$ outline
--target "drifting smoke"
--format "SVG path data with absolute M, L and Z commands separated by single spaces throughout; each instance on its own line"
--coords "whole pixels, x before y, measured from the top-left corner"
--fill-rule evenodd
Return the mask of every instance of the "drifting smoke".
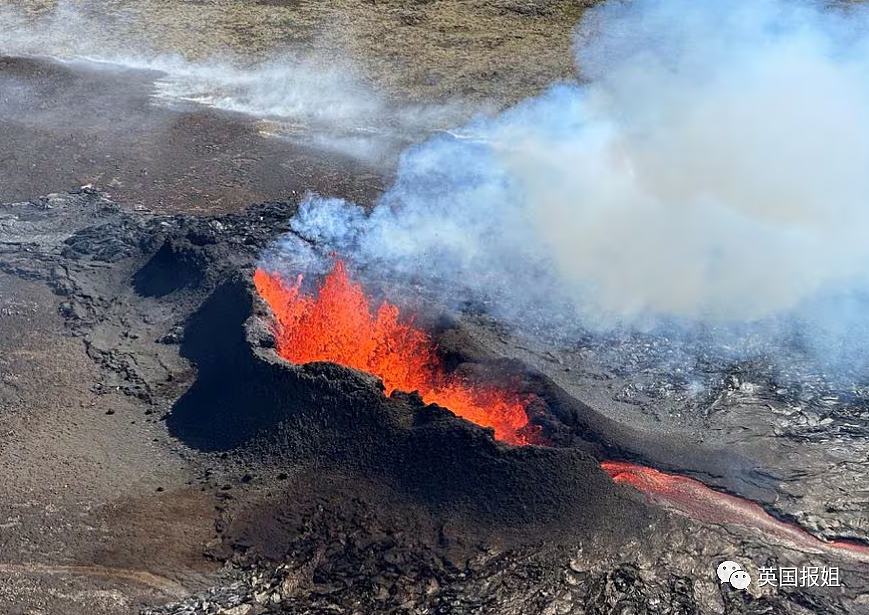
M 396 146 L 403 147 L 433 131 L 466 119 L 473 110 L 458 101 L 436 105 L 395 105 L 366 85 L 360 68 L 344 57 L 336 64 L 332 48 L 330 57 L 316 50 L 275 52 L 253 63 L 229 54 L 192 61 L 176 54 L 155 50 L 155 37 L 160 37 L 161 24 L 150 25 L 133 13 L 111 11 L 105 2 L 92 3 L 60 2 L 51 10 L 34 17 L 10 5 L 0 6 L 0 54 L 44 56 L 66 61 L 86 62 L 90 67 L 123 67 L 156 73 L 154 101 L 162 104 L 195 103 L 269 120 L 268 131 L 316 146 L 329 148 L 372 162 L 389 161 Z
M 297 234 L 343 256 L 372 278 L 420 282 L 456 306 L 472 301 L 526 331 L 575 335 L 578 330 L 630 327 L 690 331 L 713 326 L 728 342 L 747 331 L 773 342 L 783 334 L 800 336 L 802 346 L 827 361 L 848 360 L 868 339 L 869 305 L 861 297 L 869 288 L 869 172 L 869 13 L 858 6 L 837 10 L 775 0 L 639 0 L 627 3 L 609 2 L 589 12 L 576 31 L 576 57 L 584 83 L 563 83 L 493 119 L 482 119 L 404 152 L 395 183 L 370 213 L 343 201 L 309 197 L 292 223 Z M 326 268 L 306 243 L 290 238 L 280 249 L 313 270 Z

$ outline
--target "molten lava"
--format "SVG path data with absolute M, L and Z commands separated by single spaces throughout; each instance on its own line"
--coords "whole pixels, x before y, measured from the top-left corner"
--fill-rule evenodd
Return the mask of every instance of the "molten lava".
M 761 534 L 765 540 L 773 540 L 799 550 L 810 552 L 827 552 L 845 556 L 869 563 L 869 547 L 844 541 L 823 542 L 800 527 L 774 518 L 755 502 L 714 490 L 693 479 L 626 462 L 603 461 L 600 466 L 615 482 L 629 485 L 642 492 L 654 503 L 681 513 L 692 518 L 711 523 L 745 527 Z
M 295 364 L 319 361 L 330 361 L 370 373 L 382 379 L 388 396 L 393 390 L 418 391 L 425 403 L 435 403 L 476 424 L 493 428 L 497 439 L 514 444 L 529 444 L 530 432 L 524 401 L 519 395 L 499 388 L 474 386 L 454 375 L 445 373 L 437 356 L 435 343 L 429 335 L 414 327 L 411 320 L 403 320 L 397 307 L 385 302 L 374 312 L 360 285 L 352 282 L 343 262 L 339 260 L 320 286 L 315 296 L 301 292 L 302 275 L 293 283 L 288 283 L 277 274 L 256 270 L 254 279 L 257 290 L 274 312 L 278 353 Z

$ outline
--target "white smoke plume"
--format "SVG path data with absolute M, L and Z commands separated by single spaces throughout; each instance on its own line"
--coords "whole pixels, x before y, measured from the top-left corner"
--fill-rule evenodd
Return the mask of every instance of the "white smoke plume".
M 869 285 L 869 14 L 860 6 L 830 8 L 811 3 L 774 0 L 636 0 L 606 3 L 589 12 L 576 30 L 576 55 L 580 82 L 560 84 L 493 119 L 482 119 L 404 152 L 395 182 L 369 215 L 352 204 L 309 197 L 294 222 L 295 231 L 348 258 L 369 276 L 420 281 L 457 305 L 471 300 L 527 331 L 571 334 L 577 330 L 667 323 L 764 326 L 766 332 L 798 331 L 807 347 L 839 360 L 868 339 L 869 307 L 859 296 Z M 290 239 L 283 250 L 296 250 Z
M 35 17 L 12 4 L 0 5 L 0 54 L 48 57 L 63 61 L 86 62 L 90 68 L 122 67 L 155 72 L 154 103 L 162 104 L 195 103 L 268 120 L 268 130 L 309 144 L 332 149 L 373 162 L 389 162 L 394 148 L 420 139 L 431 132 L 464 120 L 483 107 L 473 108 L 457 100 L 440 104 L 396 104 L 367 84 L 362 67 L 334 48 L 328 57 L 322 49 L 282 49 L 253 61 L 227 52 L 196 60 L 154 49 L 152 39 L 159 34 L 159 23 L 147 33 L 136 28 L 143 23 L 113 13 L 111 17 L 102 16 L 101 2 L 87 3 L 64 1 Z

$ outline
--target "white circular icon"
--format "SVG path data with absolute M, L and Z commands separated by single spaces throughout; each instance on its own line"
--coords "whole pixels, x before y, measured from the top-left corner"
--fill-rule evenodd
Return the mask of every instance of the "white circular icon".
M 730 583 L 734 588 L 742 590 L 745 589 L 750 585 L 751 581 L 750 575 L 746 571 L 740 570 L 735 570 L 728 579 Z
M 717 568 L 717 575 L 721 582 L 729 582 L 731 575 L 735 572 L 741 569 L 741 567 L 738 563 L 731 561 L 723 561 Z

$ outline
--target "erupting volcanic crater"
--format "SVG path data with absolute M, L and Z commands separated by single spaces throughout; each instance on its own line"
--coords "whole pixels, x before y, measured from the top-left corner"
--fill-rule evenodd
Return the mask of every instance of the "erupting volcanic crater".
M 444 406 L 472 423 L 493 429 L 496 439 L 512 444 L 528 444 L 538 440 L 536 429 L 530 425 L 526 408 L 529 398 L 506 388 L 483 384 L 474 385 L 454 374 L 446 373 L 440 363 L 432 337 L 414 325 L 413 318 L 402 318 L 398 307 L 385 301 L 374 311 L 361 286 L 351 280 L 344 261 L 338 260 L 314 295 L 301 291 L 302 275 L 289 284 L 279 274 L 257 269 L 254 278 L 257 290 L 275 314 L 275 331 L 278 352 L 289 361 L 298 364 L 320 361 L 329 361 L 369 373 L 381 379 L 387 396 L 396 390 L 418 393 L 424 402 Z
M 439 406 L 476 425 L 491 429 L 496 440 L 513 445 L 552 445 L 558 429 L 545 430 L 546 420 L 532 421 L 531 416 L 543 417 L 550 411 L 544 397 L 553 398 L 552 387 L 544 387 L 544 394 L 475 380 L 444 369 L 434 337 L 416 326 L 413 316 L 402 315 L 399 308 L 384 299 L 376 310 L 360 283 L 354 282 L 344 261 L 336 258 L 330 271 L 312 292 L 303 291 L 303 274 L 290 283 L 280 273 L 257 269 L 254 274 L 254 286 L 273 314 L 272 330 L 278 354 L 295 365 L 326 362 L 356 369 L 380 378 L 386 397 L 398 392 L 417 394 L 424 404 Z M 609 455 L 624 459 L 643 459 L 666 464 L 664 446 L 642 446 L 636 436 L 598 418 L 597 429 L 603 426 L 610 431 L 608 438 L 600 431 L 583 434 L 590 437 L 584 443 L 570 442 L 604 457 L 600 466 L 616 483 L 628 485 L 644 493 L 648 500 L 696 519 L 729 524 L 767 533 L 766 538 L 812 552 L 838 552 L 860 561 L 869 561 L 869 547 L 841 541 L 824 543 L 796 526 L 777 520 L 753 502 L 708 488 L 702 482 L 626 461 L 608 460 Z M 703 473 L 706 464 L 686 455 L 683 470 Z M 595 413 L 582 404 L 572 417 Z M 509 380 L 515 385 L 520 379 L 515 376 Z

